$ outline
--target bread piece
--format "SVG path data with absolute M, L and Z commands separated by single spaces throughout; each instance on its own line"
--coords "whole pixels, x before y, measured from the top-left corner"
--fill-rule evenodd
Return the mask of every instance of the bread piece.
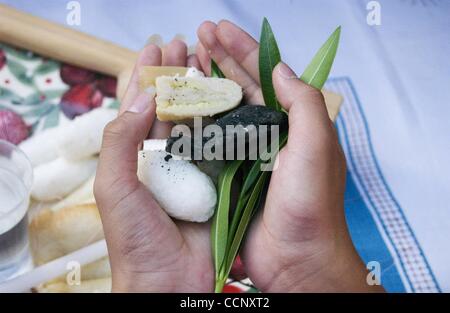
M 95 179 L 95 175 L 92 175 L 88 180 L 62 200 L 57 202 L 50 206 L 50 210 L 56 211 L 63 208 L 83 204 L 90 204 L 95 203 L 95 198 L 93 192 L 93 188 Z
M 242 98 L 242 89 L 238 84 L 233 81 L 228 79 L 205 77 L 195 77 L 161 76 L 156 78 L 156 102 L 157 106 L 156 111 L 159 120 L 164 121 L 174 121 L 197 117 L 212 116 L 216 114 L 230 110 L 238 106 Z
M 35 265 L 41 265 L 86 246 L 103 238 L 103 231 L 99 213 L 95 204 L 85 204 L 61 208 L 56 211 L 49 209 L 43 211 L 33 219 L 29 227 L 31 251 Z M 110 292 L 110 284 L 111 271 L 108 257 L 104 257 L 94 262 L 82 266 L 80 270 L 81 285 L 77 286 L 71 286 L 67 284 L 65 275 L 56 278 L 34 289 L 39 292 Z
M 145 66 L 140 68 L 139 73 L 139 87 L 140 91 L 144 91 L 149 87 L 155 85 L 155 81 L 157 77 L 162 76 L 185 76 L 189 68 L 185 67 L 159 66 Z M 326 90 L 322 90 L 325 100 L 326 105 L 330 118 L 334 121 L 336 118 L 340 108 L 343 99 L 340 95 Z M 191 120 L 191 117 L 185 119 L 188 124 Z
M 95 204 L 85 204 L 60 209 L 56 212 L 49 209 L 44 210 L 37 215 L 32 221 L 29 227 L 31 251 L 35 265 L 41 265 L 47 262 L 72 252 L 104 238 L 102 226 L 99 213 Z
M 79 285 L 70 285 L 63 281 L 53 282 L 45 284 L 34 289 L 34 291 L 41 293 L 107 293 L 111 292 L 111 287 L 112 281 L 110 276 L 106 278 L 95 279 L 87 280 L 82 280 Z
M 144 66 L 139 69 L 139 88 L 141 92 L 145 90 L 151 86 L 155 86 L 155 81 L 157 77 L 162 76 L 185 76 L 188 70 L 188 67 L 164 66 Z
M 83 281 L 93 280 L 111 277 L 111 270 L 108 256 L 107 256 L 91 263 L 85 265 L 81 267 L 80 272 L 80 280 Z M 67 275 L 74 269 L 68 269 L 68 272 L 64 275 L 55 278 L 41 285 L 47 285 L 62 282 L 67 282 Z M 75 277 L 70 274 L 69 278 L 73 279 Z
M 322 94 L 323 94 L 326 106 L 328 113 L 329 116 L 332 121 L 335 121 L 339 112 L 341 104 L 343 100 L 342 96 L 338 94 L 329 91 L 323 90 L 322 89 Z

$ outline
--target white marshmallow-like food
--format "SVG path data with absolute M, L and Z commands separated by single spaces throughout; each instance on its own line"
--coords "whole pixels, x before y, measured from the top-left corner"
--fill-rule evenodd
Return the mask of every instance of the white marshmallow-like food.
M 150 191 L 161 207 L 171 216 L 177 219 L 194 222 L 206 222 L 214 214 L 217 198 L 216 190 L 211 178 L 201 171 L 193 164 L 185 160 L 177 160 L 165 151 L 157 150 L 152 151 L 148 150 L 143 150 L 138 152 L 138 176 L 140 180 Z M 147 141 L 143 146 L 160 146 L 159 142 L 154 145 Z
M 107 123 L 112 120 L 117 116 L 117 109 L 102 108 L 97 108 L 77 117 L 73 120 L 53 128 L 49 128 L 42 131 L 22 142 L 19 146 L 26 154 L 34 167 L 54 160 L 59 157 L 63 157 L 68 160 L 81 160 L 99 153 L 101 146 L 103 130 Z
M 104 108 L 100 107 L 86 113 L 77 117 L 71 122 L 64 126 L 60 131 L 57 141 L 57 145 L 58 155 L 68 160 L 76 161 L 98 154 L 101 148 L 103 131 L 106 124 L 116 118 L 117 114 L 117 110 L 115 109 Z
M 52 161 L 58 157 L 58 139 L 60 135 L 61 131 L 61 127 L 56 127 L 52 128 L 48 128 L 42 131 L 20 143 L 19 148 L 26 154 L 30 161 L 33 167 Z
M 166 139 L 148 139 L 143 142 L 143 149 L 141 150 L 156 151 L 165 151 L 165 149 L 167 141 Z
M 63 158 L 58 158 L 50 162 L 38 166 L 34 168 L 34 179 L 31 194 L 34 199 L 41 201 L 49 201 L 62 199 L 81 185 L 93 175 L 96 169 L 97 162 L 97 158 L 90 158 L 75 162 L 69 161 Z

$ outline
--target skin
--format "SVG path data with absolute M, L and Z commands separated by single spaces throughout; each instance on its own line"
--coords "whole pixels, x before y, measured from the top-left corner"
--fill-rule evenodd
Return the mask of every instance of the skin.
M 214 59 L 226 76 L 242 86 L 247 103 L 262 104 L 263 100 L 259 82 L 258 63 L 258 43 L 244 31 L 228 21 L 221 21 L 218 25 L 207 21 L 198 28 L 199 43 L 195 55 L 187 56 L 185 43 L 175 40 L 162 50 L 154 45 L 146 46 L 140 54 L 118 117 L 105 127 L 94 191 L 104 227 L 112 267 L 113 291 L 157 292 L 211 292 L 214 288 L 214 272 L 210 250 L 210 223 L 199 224 L 171 220 L 137 178 L 137 149 L 149 133 L 151 138 L 165 138 L 172 124 L 155 120 L 155 102 L 149 94 L 139 94 L 137 84 L 137 71 L 141 65 L 154 65 L 195 66 L 208 74 L 210 70 L 210 58 Z M 279 167 L 272 174 L 265 205 L 251 224 L 241 252 L 242 260 L 249 277 L 259 289 L 265 292 L 328 291 L 347 292 L 382 291 L 381 286 L 369 286 L 366 282 L 367 272 L 351 241 L 344 216 L 345 160 L 333 125 L 328 116 L 322 94 L 317 90 L 301 82 L 286 64 L 279 63 L 273 73 L 273 83 L 279 101 L 289 114 L 289 136 L 287 145 L 278 154 Z

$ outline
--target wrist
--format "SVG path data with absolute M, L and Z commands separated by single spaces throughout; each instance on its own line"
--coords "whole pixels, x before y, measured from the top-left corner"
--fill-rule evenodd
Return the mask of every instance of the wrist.
M 369 285 L 367 278 L 369 273 L 365 265 L 357 253 L 352 243 L 350 238 L 344 240 L 340 240 L 331 246 L 327 244 L 328 248 L 324 248 L 318 253 L 312 253 L 302 262 L 297 261 L 292 262 L 290 266 L 280 266 L 278 273 L 267 282 L 256 286 L 263 292 L 384 292 L 383 286 L 377 285 Z
M 327 290 L 334 292 L 384 292 L 384 288 L 380 285 L 370 285 L 367 280 L 369 273 L 364 263 L 352 246 L 350 251 L 346 254 L 341 256 L 340 258 L 336 258 L 336 262 L 335 267 L 330 268 L 329 277 L 327 281 L 328 286 Z
M 308 278 L 293 286 L 292 291 L 301 292 L 365 292 L 384 292 L 384 288 L 380 285 L 369 285 L 367 278 L 369 273 L 364 263 L 357 253 L 351 242 L 350 246 L 344 250 L 337 250 L 335 255 L 329 258 L 329 264 L 323 267 L 314 274 L 309 276 Z

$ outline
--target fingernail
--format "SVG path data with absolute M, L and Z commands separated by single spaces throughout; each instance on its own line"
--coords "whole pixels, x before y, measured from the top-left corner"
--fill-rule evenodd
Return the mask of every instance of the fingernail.
M 211 53 L 211 49 L 213 49 L 215 47 L 216 43 L 216 37 L 214 33 L 209 33 L 209 32 L 205 34 L 203 38 L 204 39 L 203 43 L 205 44 L 208 49 L 207 50 L 210 55 Z
M 277 69 L 280 76 L 285 79 L 297 79 L 297 77 L 294 71 L 293 72 L 291 68 L 284 63 L 282 62 L 281 62 L 277 65 Z
M 150 94 L 146 93 L 141 93 L 136 99 L 132 105 L 128 110 L 130 112 L 137 113 L 141 113 L 143 112 L 149 107 L 150 101 L 153 97 Z

